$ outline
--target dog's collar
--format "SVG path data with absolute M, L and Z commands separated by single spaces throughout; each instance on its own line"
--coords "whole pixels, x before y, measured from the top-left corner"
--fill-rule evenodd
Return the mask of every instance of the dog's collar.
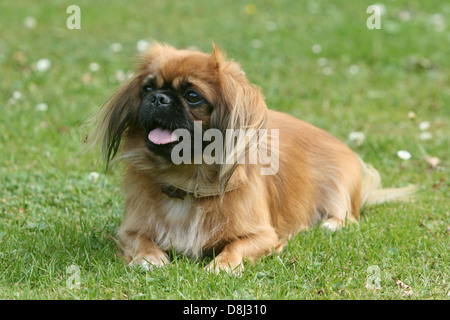
M 220 195 L 220 186 L 217 184 L 198 184 L 192 187 L 181 186 L 176 184 L 166 184 L 161 187 L 162 192 L 172 198 L 178 198 L 184 201 L 184 197 L 188 194 L 191 194 L 195 198 L 200 198 L 216 196 Z M 238 181 L 234 183 L 228 183 L 226 188 L 225 193 L 236 189 L 240 187 L 241 183 L 242 182 Z

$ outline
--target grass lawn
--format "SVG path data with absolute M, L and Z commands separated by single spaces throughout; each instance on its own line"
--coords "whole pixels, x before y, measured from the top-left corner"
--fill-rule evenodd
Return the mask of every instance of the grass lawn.
M 191 1 L 77 1 L 81 11 L 81 30 L 71 30 L 66 27 L 68 1 L 16 1 L 0 2 L 0 299 L 450 299 L 450 212 L 449 205 L 450 61 L 450 5 L 449 1 L 401 0 L 384 2 L 380 29 L 369 30 L 366 25 L 368 1 Z M 97 153 L 83 153 L 83 139 L 88 131 L 83 126 L 133 69 L 138 48 L 152 40 L 163 41 L 180 48 L 193 46 L 210 52 L 213 40 L 233 58 L 241 63 L 249 78 L 263 89 L 268 106 L 291 114 L 325 129 L 351 146 L 364 159 L 380 170 L 385 186 L 401 187 L 411 183 L 420 185 L 415 203 L 392 203 L 364 209 L 360 223 L 331 234 L 315 227 L 294 237 L 281 254 L 263 258 L 254 266 L 248 265 L 240 278 L 225 274 L 208 274 L 202 268 L 208 261 L 193 261 L 175 254 L 171 265 L 149 273 L 123 265 L 113 240 L 122 218 L 123 200 L 120 183 L 120 166 L 105 173 Z M 349 138 L 352 132 L 364 133 L 364 141 Z M 397 154 L 401 149 L 410 153 L 411 159 L 402 159 Z

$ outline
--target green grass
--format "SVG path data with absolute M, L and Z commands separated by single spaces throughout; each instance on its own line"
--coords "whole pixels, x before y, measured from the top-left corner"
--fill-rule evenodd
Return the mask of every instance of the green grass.
M 443 1 L 386 1 L 380 30 L 367 30 L 366 25 L 368 1 L 254 1 L 254 13 L 246 13 L 248 1 L 135 1 L 132 5 L 119 1 L 78 1 L 81 11 L 81 30 L 67 30 L 66 25 L 68 1 L 13 1 L 0 3 L 0 109 L 0 299 L 450 299 L 450 246 L 449 173 L 450 79 L 450 3 Z M 139 39 L 163 41 L 178 47 L 194 46 L 210 52 L 213 40 L 233 58 L 241 63 L 249 78 L 263 90 L 269 107 L 290 113 L 327 130 L 345 142 L 381 172 L 385 186 L 403 186 L 410 183 L 418 184 L 420 189 L 416 203 L 393 203 L 365 209 L 360 223 L 331 234 L 316 227 L 295 237 L 280 255 L 263 258 L 254 266 L 248 264 L 242 277 L 206 273 L 202 268 L 208 261 L 194 261 L 175 255 L 171 265 L 150 273 L 125 267 L 112 240 L 121 221 L 123 206 L 119 167 L 106 173 L 96 154 L 83 154 L 83 138 L 88 131 L 81 125 L 93 115 L 120 83 L 115 74 L 132 71 Z M 370 265 L 379 267 L 380 289 L 367 289 L 366 284 L 371 278 Z M 420 140 L 419 123 L 429 121 L 432 140 Z M 351 131 L 363 131 L 367 139 L 358 147 L 348 139 Z M 51 68 L 43 73 L 36 70 L 36 62 L 43 58 L 51 59 Z M 437 168 L 431 169 L 424 159 L 426 154 L 442 160 Z M 411 286 L 412 295 L 404 295 L 396 280 Z M 408 150 L 412 156 L 410 160 L 402 160 L 396 155 L 398 150 Z M 37 23 L 32 30 L 24 26 L 25 17 L 34 17 Z M 109 48 L 116 42 L 122 45 L 122 51 L 114 52 Z M 70 288 L 71 279 L 79 275 L 79 286 Z M 101 66 L 97 72 L 90 71 L 89 65 L 94 62 Z M 100 172 L 97 180 L 88 179 L 90 172 Z M 48 109 L 42 112 L 35 106 L 46 102 Z M 314 44 L 321 45 L 321 53 L 311 51 Z M 66 269 L 72 265 L 79 269 L 76 273 Z M 409 112 L 415 112 L 415 119 L 408 118 Z

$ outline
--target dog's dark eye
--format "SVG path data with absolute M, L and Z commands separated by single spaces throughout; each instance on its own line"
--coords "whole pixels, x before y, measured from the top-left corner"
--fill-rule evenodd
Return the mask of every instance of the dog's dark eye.
M 148 92 L 152 91 L 152 86 L 148 85 L 144 85 L 142 88 L 142 89 L 144 92 Z
M 191 105 L 196 105 L 200 104 L 203 100 L 202 96 L 196 92 L 192 90 L 190 90 L 186 92 L 184 96 L 185 100 Z

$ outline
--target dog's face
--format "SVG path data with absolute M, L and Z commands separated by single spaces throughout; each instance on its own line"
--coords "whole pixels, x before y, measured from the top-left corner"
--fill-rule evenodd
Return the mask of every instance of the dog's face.
M 142 56 L 136 75 L 122 86 L 105 104 L 96 136 L 96 141 L 103 140 L 103 150 L 107 163 L 117 154 L 123 138 L 127 141 L 127 150 L 133 149 L 134 154 L 138 153 L 153 156 L 157 156 L 159 163 L 164 160 L 169 165 L 173 148 L 183 139 L 173 132 L 178 129 L 186 129 L 190 134 L 190 140 L 195 138 L 194 129 L 201 122 L 201 132 L 211 128 L 217 129 L 225 135 L 226 129 L 237 129 L 241 128 L 258 130 L 267 125 L 267 109 L 260 91 L 250 84 L 237 63 L 226 60 L 220 50 L 215 46 L 211 54 L 190 50 L 177 50 L 169 46 L 155 44 Z M 218 166 L 219 181 L 227 181 L 235 167 L 222 160 Z M 205 143 L 202 139 L 201 151 L 205 148 Z M 196 143 L 189 144 L 194 148 Z
M 203 130 L 210 128 L 210 120 L 213 110 L 220 105 L 220 94 L 217 71 L 214 67 L 214 62 L 211 57 L 200 52 L 184 51 L 172 51 L 168 48 L 160 48 L 147 53 L 147 62 L 141 65 L 141 83 L 140 102 L 138 114 L 138 120 L 144 132 L 143 136 L 149 150 L 154 154 L 170 158 L 173 147 L 181 141 L 174 131 L 178 129 L 186 129 L 190 134 L 191 140 L 194 136 L 194 122 L 201 122 Z

